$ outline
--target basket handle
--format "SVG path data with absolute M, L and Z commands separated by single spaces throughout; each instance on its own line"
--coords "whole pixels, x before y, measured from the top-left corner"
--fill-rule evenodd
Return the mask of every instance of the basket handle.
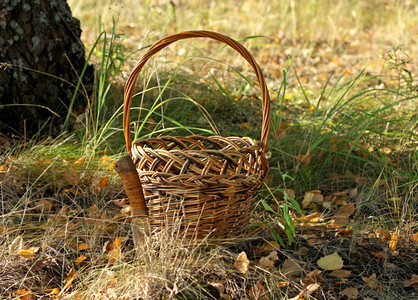
M 204 37 L 213 39 L 224 43 L 228 45 L 238 52 L 251 66 L 255 73 L 259 83 L 262 95 L 262 113 L 263 117 L 260 142 L 262 151 L 265 153 L 267 148 L 270 123 L 270 98 L 267 86 L 261 69 L 250 52 L 241 44 L 229 37 L 215 32 L 201 30 L 203 31 L 186 31 L 164 37 L 152 45 L 136 65 L 130 75 L 126 83 L 124 91 L 123 124 L 123 128 L 127 151 L 131 155 L 130 113 L 130 109 L 135 85 L 139 74 L 146 62 L 155 54 L 167 46 L 176 41 L 191 38 L 199 38 Z

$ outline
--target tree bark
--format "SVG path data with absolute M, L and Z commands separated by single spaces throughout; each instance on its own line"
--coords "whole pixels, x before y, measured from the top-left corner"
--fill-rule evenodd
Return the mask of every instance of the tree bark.
M 62 121 L 66 116 L 77 82 L 85 64 L 85 49 L 80 40 L 81 32 L 79 20 L 72 17 L 71 11 L 66 0 L 1 0 L 0 6 L 0 132 L 31 136 L 37 133 L 43 127 L 43 133 L 54 135 L 60 133 Z M 72 109 L 80 110 L 86 105 L 86 97 L 79 93 Z M 89 66 L 83 80 L 84 86 L 89 86 L 93 81 L 93 67 Z

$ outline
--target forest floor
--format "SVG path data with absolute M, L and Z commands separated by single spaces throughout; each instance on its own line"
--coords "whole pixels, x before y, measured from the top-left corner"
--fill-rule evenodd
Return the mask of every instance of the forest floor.
M 418 147 L 417 26 L 418 5 L 413 1 L 342 1 L 334 4 L 324 1 L 274 1 L 265 7 L 245 0 L 238 7 L 234 1 L 151 1 L 135 6 L 129 1 L 105 1 L 101 4 L 78 0 L 69 0 L 74 16 L 81 19 L 84 43 L 98 74 L 96 90 L 85 112 L 72 112 L 71 131 L 58 137 L 32 141 L 0 141 L 0 243 L 0 299 L 380 299 L 416 299 L 418 295 L 418 172 Z M 262 69 L 271 95 L 271 123 L 268 152 L 270 171 L 257 199 L 244 235 L 218 240 L 209 237 L 200 241 L 187 240 L 177 228 L 167 228 L 153 234 L 142 253 L 136 252 L 129 223 L 129 211 L 121 181 L 113 169 L 116 160 L 125 154 L 122 127 L 122 108 L 123 88 L 131 69 L 152 43 L 169 34 L 194 28 L 218 31 L 239 40 L 252 53 Z M 149 61 L 138 81 L 139 88 L 132 105 L 131 121 L 137 139 L 165 135 L 215 134 L 245 136 L 259 139 L 262 119 L 259 87 L 252 70 L 240 56 L 218 43 L 199 40 L 176 42 Z

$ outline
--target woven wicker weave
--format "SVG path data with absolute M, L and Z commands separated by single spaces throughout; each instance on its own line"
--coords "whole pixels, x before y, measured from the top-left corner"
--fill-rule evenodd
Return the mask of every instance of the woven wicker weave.
M 224 237 L 230 234 L 238 234 L 248 223 L 256 194 L 258 189 L 265 179 L 268 172 L 268 165 L 265 156 L 267 146 L 270 121 L 270 100 L 268 90 L 261 70 L 252 55 L 241 44 L 226 36 L 211 31 L 188 31 L 165 37 L 154 44 L 135 66 L 125 86 L 123 128 L 127 150 L 135 163 L 143 188 L 151 227 L 156 229 L 169 225 L 176 224 L 190 236 L 201 238 L 211 233 L 213 237 Z M 260 143 L 249 138 L 210 136 L 162 137 L 138 141 L 132 144 L 131 137 L 129 115 L 134 87 L 141 69 L 150 57 L 173 42 L 184 39 L 204 37 L 226 43 L 244 57 L 252 67 L 257 77 L 261 89 L 263 119 Z

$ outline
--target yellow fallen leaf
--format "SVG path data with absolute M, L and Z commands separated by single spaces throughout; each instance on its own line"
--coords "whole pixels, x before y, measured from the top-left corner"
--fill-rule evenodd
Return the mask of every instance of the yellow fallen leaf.
M 85 158 L 83 157 L 81 157 L 75 161 L 73 165 L 77 167 L 78 166 L 80 166 L 84 164 L 85 162 Z
M 25 289 L 20 289 L 13 293 L 16 298 L 20 300 L 32 300 L 38 298 L 32 292 Z
M 91 248 L 90 245 L 83 243 L 82 243 L 78 245 L 78 250 L 81 251 L 87 250 Z
M 114 166 L 114 165 L 116 162 L 116 160 L 106 155 L 104 155 L 104 156 L 100 158 L 99 163 L 100 165 L 108 168 L 108 170 L 113 170 Z
M 287 287 L 289 286 L 291 282 L 289 281 L 279 281 L 281 282 L 277 282 L 276 284 L 278 288 Z
M 108 261 L 111 263 L 117 262 L 117 261 L 121 260 L 122 253 L 121 253 L 120 249 L 115 248 L 111 250 L 110 250 L 108 254 Z
M 293 98 L 293 94 L 291 93 L 286 93 L 285 96 L 285 100 L 291 100 Z
M 87 259 L 87 257 L 83 255 L 81 256 L 79 256 L 75 261 L 76 263 L 80 263 Z
M 22 249 L 18 251 L 18 254 L 28 258 L 36 257 L 34 256 L 39 252 L 40 248 L 41 247 L 32 247 L 28 249 Z
M 249 268 L 250 261 L 249 261 L 245 252 L 241 252 L 237 257 L 237 258 L 234 264 L 235 268 L 242 274 L 244 275 L 248 272 Z
M 116 249 L 120 248 L 121 244 L 121 237 L 117 237 L 114 242 L 113 245 L 115 249 Z
M 357 299 L 359 295 L 357 288 L 346 288 L 342 291 L 341 292 L 341 296 L 345 296 L 349 299 Z
M 60 289 L 58 288 L 53 288 L 49 294 L 50 295 L 54 297 L 55 296 L 59 295 L 60 291 Z
M 392 233 L 391 238 L 389 244 L 389 248 L 393 251 L 395 251 L 397 247 L 397 245 L 399 241 L 399 237 L 397 231 L 396 231 Z
M 418 243 L 418 232 L 417 232 L 411 236 L 412 241 L 416 243 L 417 245 Z
M 334 270 L 341 269 L 343 266 L 343 261 L 342 259 L 338 254 L 336 250 L 335 252 L 329 255 L 323 257 L 317 261 L 318 266 L 325 270 Z
M 300 217 L 300 220 L 307 221 L 315 223 L 319 221 L 319 218 L 322 214 L 319 212 L 314 212 L 316 213 L 312 213 L 306 216 L 304 216 Z
M 73 268 L 72 267 L 68 274 L 65 280 L 64 281 L 65 285 L 63 290 L 64 290 L 68 289 L 71 285 L 75 277 L 75 272 Z

